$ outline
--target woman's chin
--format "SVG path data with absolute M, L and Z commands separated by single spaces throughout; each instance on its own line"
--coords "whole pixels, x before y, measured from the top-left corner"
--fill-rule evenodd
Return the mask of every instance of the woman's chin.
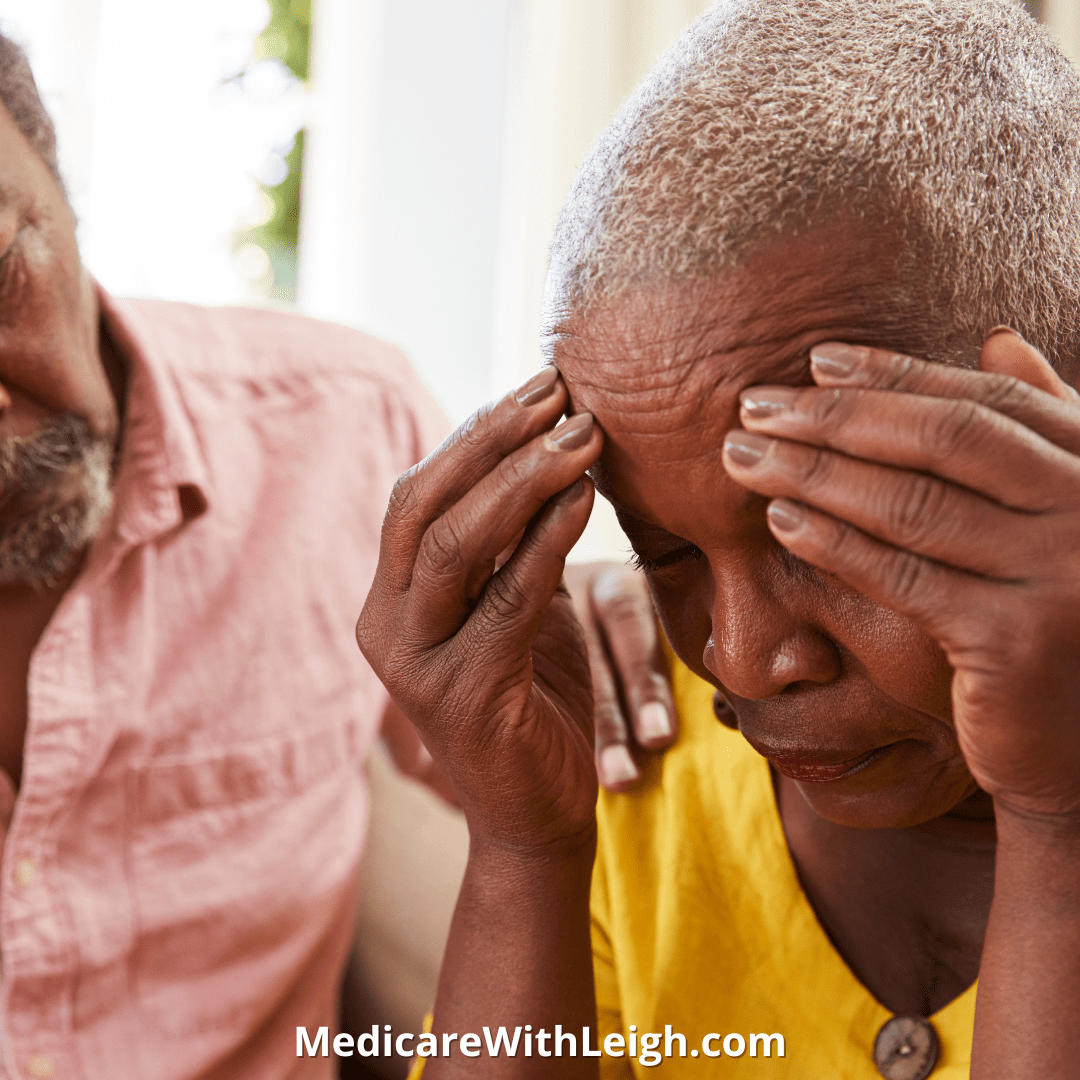
M 925 744 L 914 740 L 903 740 L 880 749 L 843 775 L 822 780 L 793 775 L 781 765 L 776 771 L 786 774 L 808 804 L 819 816 L 835 824 L 856 828 L 901 829 L 924 825 L 946 815 L 978 790 L 960 755 L 944 761 Z

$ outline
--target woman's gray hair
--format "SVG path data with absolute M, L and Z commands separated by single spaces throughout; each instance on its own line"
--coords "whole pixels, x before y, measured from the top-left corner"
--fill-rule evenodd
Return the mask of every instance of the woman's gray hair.
M 1009 0 L 727 0 L 697 21 L 662 60 L 624 107 L 579 170 L 554 238 L 548 290 L 576 308 L 653 281 L 707 276 L 734 266 L 748 249 L 779 233 L 822 222 L 842 206 L 877 224 L 899 226 L 907 240 L 909 268 L 918 275 L 919 310 L 934 309 L 958 334 L 979 337 L 995 323 L 1010 323 L 1055 359 L 1077 354 L 1080 343 L 1080 78 L 1043 28 Z

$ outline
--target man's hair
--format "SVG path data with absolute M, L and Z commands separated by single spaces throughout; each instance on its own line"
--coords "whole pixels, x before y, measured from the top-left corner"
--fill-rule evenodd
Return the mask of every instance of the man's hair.
M 995 323 L 1010 323 L 1055 359 L 1075 353 L 1080 342 L 1080 79 L 1042 27 L 1009 0 L 723 0 L 688 30 L 625 105 L 580 169 L 556 230 L 548 287 L 576 308 L 650 282 L 705 277 L 733 266 L 761 241 L 823 221 L 843 207 L 876 224 L 898 226 L 906 240 L 907 264 L 919 274 L 920 313 L 927 303 L 960 336 L 979 338 Z
M 16 43 L 0 33 L 0 100 L 18 127 L 63 188 L 58 166 L 56 142 L 54 127 L 41 99 L 25 53 Z

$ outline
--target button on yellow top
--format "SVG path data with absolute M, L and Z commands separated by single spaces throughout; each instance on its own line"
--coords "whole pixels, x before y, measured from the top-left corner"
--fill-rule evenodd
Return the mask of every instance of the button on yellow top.
M 935 1029 L 926 1018 L 919 1016 L 894 1016 L 882 1026 L 874 1044 L 874 1059 L 880 1073 L 887 1080 L 925 1080 L 933 1070 L 936 1063 L 939 1049 Z
M 601 1048 L 608 1033 L 628 1034 L 631 1024 L 641 1033 L 659 1033 L 662 1052 L 667 1024 L 687 1038 L 685 1059 L 677 1041 L 658 1072 L 669 1080 L 748 1079 L 759 1071 L 776 1080 L 883 1080 L 874 1055 L 875 1038 L 892 1015 L 861 984 L 827 937 L 800 883 L 779 818 L 769 767 L 737 731 L 729 730 L 713 710 L 714 689 L 676 662 L 672 670 L 680 739 L 668 752 L 643 764 L 641 781 L 632 795 L 600 794 L 598 810 L 598 851 L 591 898 L 599 1034 L 591 1045 Z M 976 989 L 974 985 L 932 1016 L 932 1028 L 916 1018 L 882 1057 L 890 1080 L 928 1076 L 930 1080 L 969 1080 Z M 597 1060 L 601 1080 L 639 1080 L 651 1071 L 632 1058 L 605 1056 Z M 722 1042 L 728 1032 L 746 1039 L 745 1053 L 738 1059 Z M 754 1062 L 770 1049 L 761 1033 L 784 1035 L 784 1057 L 773 1043 L 769 1061 Z M 709 1032 L 719 1036 L 709 1046 L 723 1056 L 707 1064 L 703 1044 Z M 939 1052 L 930 1072 L 928 1046 L 936 1031 Z
M 52 1077 L 54 1073 L 54 1067 L 51 1059 L 44 1056 L 37 1055 L 30 1058 L 27 1064 L 27 1069 L 31 1076 L 45 1078 Z
M 35 863 L 27 857 L 18 862 L 15 873 L 16 880 L 20 886 L 30 886 L 34 881 L 37 874 L 37 869 Z M 34 1074 L 37 1075 L 52 1075 L 50 1074 Z

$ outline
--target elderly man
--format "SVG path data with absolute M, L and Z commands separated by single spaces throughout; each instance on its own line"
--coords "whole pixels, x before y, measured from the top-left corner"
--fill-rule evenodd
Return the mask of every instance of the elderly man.
M 367 818 L 362 764 L 387 703 L 385 691 L 352 647 L 352 626 L 375 567 L 383 508 L 395 478 L 426 454 L 445 433 L 444 420 L 400 353 L 363 334 L 282 314 L 112 300 L 80 266 L 72 218 L 57 171 L 53 131 L 20 50 L 0 36 L 0 952 L 3 963 L 0 1075 L 146 1079 L 330 1076 L 334 1059 L 296 1059 L 296 1030 L 333 1024 L 355 916 L 357 867 Z M 617 578 L 595 594 L 624 662 L 635 718 L 668 692 L 656 678 L 651 610 Z M 401 715 L 387 707 L 385 729 L 402 762 L 438 790 L 449 791 Z M 613 695 L 604 747 L 615 740 L 624 783 L 629 736 Z M 644 730 L 645 742 L 662 746 L 669 731 Z M 596 571 L 582 571 L 577 579 L 585 599 Z M 613 665 L 597 668 L 614 696 Z
M 1075 1017 L 1080 1004 L 1080 295 L 1080 78 L 1035 21 L 1007 0 L 730 0 L 697 23 L 633 97 L 582 167 L 555 235 L 548 286 L 547 396 L 499 402 L 401 484 L 386 525 L 378 573 L 357 628 L 359 642 L 457 786 L 473 840 L 429 1036 L 419 1046 L 426 1078 L 639 1077 L 658 1064 L 666 1076 L 725 1076 L 762 1067 L 798 1078 L 1076 1078 Z M 588 517 L 594 486 L 613 501 L 651 587 L 672 651 L 680 737 L 632 798 L 596 797 L 590 756 L 588 666 L 572 611 L 557 591 L 561 564 Z M 508 562 L 493 556 L 525 527 Z
M 351 941 L 366 804 L 360 764 L 378 729 L 386 695 L 374 677 L 349 651 L 350 626 L 372 573 L 385 492 L 442 434 L 442 419 L 402 356 L 361 334 L 272 313 L 114 301 L 98 289 L 79 263 L 73 219 L 57 176 L 52 131 L 20 53 L 0 39 L 0 642 L 0 827 L 3 838 L 0 933 L 3 968 L 3 1066 L 12 1076 L 181 1077 L 292 1076 L 296 1024 L 321 1025 L 336 1016 L 339 975 Z

